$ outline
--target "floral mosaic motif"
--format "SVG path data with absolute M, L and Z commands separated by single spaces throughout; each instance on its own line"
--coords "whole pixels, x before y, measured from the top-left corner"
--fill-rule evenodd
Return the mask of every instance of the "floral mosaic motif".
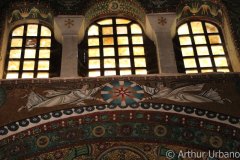
M 208 17 L 214 19 L 218 22 L 222 22 L 222 10 L 219 4 L 210 1 L 206 1 L 184 0 L 186 1 L 182 1 L 177 9 L 177 15 L 178 21 L 180 21 L 185 18 L 188 18 L 194 16 L 201 16 Z
M 108 103 L 115 105 L 121 106 L 125 106 L 133 104 L 141 101 L 144 96 L 144 92 L 142 88 L 137 84 L 135 82 L 125 81 L 114 81 L 112 82 L 105 85 L 105 86 L 101 91 L 102 98 Z
M 19 20 L 26 19 L 42 19 L 46 21 L 51 23 L 52 19 L 52 14 L 46 9 L 40 9 L 35 7 L 29 8 L 26 7 L 26 8 L 17 9 L 13 11 L 10 17 L 8 22 L 11 23 L 12 23 Z

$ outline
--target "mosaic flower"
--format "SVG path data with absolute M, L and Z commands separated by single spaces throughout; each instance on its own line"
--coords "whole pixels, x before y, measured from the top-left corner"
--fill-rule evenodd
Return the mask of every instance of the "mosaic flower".
M 106 102 L 111 104 L 116 105 L 123 107 L 129 105 L 139 102 L 143 97 L 144 96 L 144 92 L 142 88 L 137 84 L 133 82 L 127 81 L 114 81 L 110 83 L 109 83 L 102 89 L 101 93 L 102 97 Z

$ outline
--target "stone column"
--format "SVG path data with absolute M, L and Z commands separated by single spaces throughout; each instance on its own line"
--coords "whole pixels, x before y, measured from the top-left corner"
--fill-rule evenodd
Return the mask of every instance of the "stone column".
M 164 13 L 162 14 L 156 13 L 152 14 L 148 14 L 146 17 L 146 32 L 149 37 L 154 41 L 156 46 L 158 59 L 158 64 L 160 73 L 178 73 L 176 63 L 174 50 L 173 46 L 173 42 L 172 40 L 174 35 L 176 31 L 176 14 L 174 13 Z
M 61 68 L 60 77 L 77 77 L 78 75 L 78 45 L 83 38 L 84 36 L 84 17 L 82 16 L 56 16 L 54 20 L 54 31 L 55 37 L 62 45 L 62 57 Z

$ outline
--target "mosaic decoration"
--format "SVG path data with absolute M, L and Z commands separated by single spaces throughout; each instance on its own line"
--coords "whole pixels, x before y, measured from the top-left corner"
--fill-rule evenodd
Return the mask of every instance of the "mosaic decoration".
M 24 5 L 26 6 L 21 6 L 21 8 L 18 7 L 18 9 L 13 10 L 9 18 L 8 23 L 13 23 L 20 20 L 27 19 L 37 19 L 42 20 L 51 24 L 52 24 L 53 15 L 52 14 L 49 8 L 47 8 L 44 6 L 30 6 Z
M 135 82 L 125 81 L 113 81 L 113 82 L 106 84 L 104 87 L 101 91 L 102 96 L 104 100 L 105 101 L 111 104 L 121 106 L 125 106 L 135 104 L 136 102 L 140 102 L 141 100 L 144 96 L 144 92 L 142 88 L 137 84 Z
M 218 23 L 219 24 L 223 23 L 222 22 L 222 14 L 223 16 L 222 10 L 220 4 L 215 1 L 208 0 L 206 1 L 187 0 L 186 0 L 182 1 L 181 2 L 177 8 L 177 21 L 180 23 L 189 19 L 199 18 L 200 17 L 204 19 L 208 19 Z
M 174 76 L 152 76 L 120 77 L 84 78 L 70 79 L 66 80 L 52 79 L 42 79 L 16 80 L 0 81 L 3 93 L 2 104 L 0 111 L 0 124 L 4 124 L 4 122 L 13 122 L 30 116 L 61 109 L 64 109 L 78 106 L 82 107 L 92 105 L 110 105 L 122 108 L 138 106 L 141 103 L 161 103 L 173 105 L 185 105 L 215 112 L 233 115 L 239 115 L 239 94 L 238 87 L 239 75 L 236 73 L 229 73 L 227 74 L 194 75 Z M 17 114 L 17 117 L 10 115 L 14 115 Z M 8 115 L 5 114 L 7 111 Z
M 184 146 L 193 149 L 196 147 L 203 150 L 216 150 L 236 152 L 239 148 L 240 144 L 240 132 L 239 128 L 231 127 L 231 126 L 203 119 L 197 119 L 191 116 L 189 116 L 163 112 L 153 112 L 146 110 L 119 111 L 105 112 L 97 112 L 93 114 L 88 114 L 84 115 L 80 113 L 67 118 L 51 121 L 53 122 L 46 121 L 47 123 L 36 126 L 4 139 L 0 140 L 0 158 L 23 159 L 28 159 L 32 157 L 38 157 L 39 155 L 52 154 L 54 150 L 59 150 L 59 148 L 68 148 L 67 152 L 58 153 L 50 156 L 60 156 L 67 158 L 73 158 L 85 156 L 94 158 L 94 159 L 111 156 L 123 156 L 122 151 L 127 152 L 131 156 L 135 155 L 145 159 L 148 152 L 153 151 L 150 145 L 145 145 L 151 142 L 157 144 L 166 145 L 170 144 L 176 146 Z M 135 143 L 141 143 L 145 144 L 141 150 L 135 147 L 128 147 L 125 145 L 119 145 L 119 147 L 108 145 L 112 142 L 128 142 L 128 145 Z M 159 151 L 153 153 L 148 156 L 164 156 L 164 148 L 159 146 Z M 85 144 L 77 147 L 75 146 L 80 144 Z M 72 149 L 68 147 L 72 145 Z
M 105 0 L 103 1 L 98 1 L 86 12 L 85 16 L 87 21 L 90 21 L 96 18 L 97 17 L 103 16 L 111 14 L 113 15 L 116 14 L 121 14 L 133 17 L 134 18 L 141 21 L 143 24 L 145 21 L 145 11 L 137 1 L 121 0 L 115 1 L 117 0 Z
M 56 111 L 35 116 L 15 122 L 9 124 L 0 128 L 0 135 L 6 137 L 10 136 L 14 133 L 18 133 L 19 130 L 27 129 L 31 126 L 37 125 L 40 123 L 44 123 L 49 122 L 66 117 L 73 117 L 81 115 L 85 115 L 91 113 L 100 112 L 105 110 L 108 111 L 122 111 L 122 107 L 119 107 L 111 105 L 94 105 L 96 106 L 91 106 L 71 108 L 65 109 L 60 111 Z M 201 109 L 196 108 L 177 105 L 162 104 L 154 103 L 142 103 L 139 105 L 132 105 L 128 107 L 125 107 L 125 109 L 132 110 L 141 110 L 145 111 L 148 110 L 156 112 L 156 111 L 163 112 L 168 112 L 182 115 L 186 115 L 201 118 L 207 117 L 208 120 L 214 120 L 226 124 L 240 128 L 239 127 L 240 119 L 236 117 L 226 115 L 226 114 L 217 113 Z M 154 129 L 160 137 L 166 134 L 166 130 L 164 126 L 160 125 Z M 94 132 L 95 137 L 101 137 L 105 132 L 104 128 L 100 127 L 95 127 Z M 233 129 L 233 135 L 236 135 L 236 131 Z M 202 122 L 199 122 L 199 125 L 202 126 Z M 116 120 L 116 116 L 111 117 Z M 98 121 L 98 118 L 95 119 Z
M 186 83 L 184 87 L 174 88 L 170 88 L 165 86 L 159 82 L 157 88 L 148 87 L 143 85 L 141 86 L 133 81 L 112 81 L 112 82 L 104 84 L 102 86 L 90 89 L 88 84 L 83 85 L 82 89 L 66 90 L 46 90 L 42 91 L 47 94 L 44 96 L 41 95 L 32 91 L 30 93 L 27 97 L 27 103 L 18 109 L 18 113 L 24 109 L 30 111 L 36 108 L 43 108 L 53 107 L 61 105 L 72 105 L 82 106 L 88 104 L 84 101 L 89 100 L 94 100 L 104 102 L 104 101 L 109 104 L 124 107 L 128 105 L 131 105 L 151 99 L 155 100 L 166 99 L 172 101 L 186 103 L 199 103 L 214 102 L 222 104 L 226 102 L 231 103 L 231 100 L 225 98 L 221 98 L 216 90 L 216 89 L 203 90 L 204 84 L 188 85 Z M 102 98 L 94 97 L 98 92 L 101 92 Z M 144 97 L 144 93 L 148 93 L 149 96 Z M 190 92 L 200 92 L 196 94 Z

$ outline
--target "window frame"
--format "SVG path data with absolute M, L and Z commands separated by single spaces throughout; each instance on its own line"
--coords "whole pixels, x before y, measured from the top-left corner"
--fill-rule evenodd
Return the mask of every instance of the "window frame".
M 178 67 L 178 71 L 181 73 L 186 73 L 186 70 L 190 71 L 193 70 L 197 70 L 198 73 L 207 73 L 201 71 L 205 69 L 207 70 L 209 69 L 214 71 L 212 72 L 217 72 L 217 69 L 228 69 L 230 73 L 231 72 L 233 71 L 229 56 L 227 50 L 226 45 L 222 31 L 222 29 L 216 24 L 212 22 L 204 20 L 189 20 L 191 21 L 186 21 L 178 25 L 176 32 L 176 36 L 174 41 L 177 42 L 177 47 L 175 47 L 177 65 Z M 192 30 L 191 23 L 193 22 L 201 22 L 203 29 L 203 33 L 193 33 L 193 28 Z M 227 62 L 228 66 L 224 67 L 223 66 L 219 67 L 216 66 L 214 59 L 214 57 L 225 57 Z M 186 68 L 183 59 L 186 58 L 194 58 L 196 63 L 196 67 L 194 68 Z M 199 58 L 204 58 L 209 57 L 211 61 L 213 67 L 201 67 L 200 65 Z M 211 48 L 213 46 L 221 46 L 223 47 L 224 55 L 214 55 Z M 192 47 L 193 49 L 193 56 L 183 56 L 183 54 L 181 50 L 182 47 Z M 209 55 L 198 55 L 197 51 L 197 47 L 201 47 L 202 46 L 207 47 L 208 49 Z M 190 37 L 192 44 L 190 45 L 181 45 L 180 42 L 180 37 L 184 37 L 186 36 Z M 195 44 L 194 36 L 204 36 L 206 41 L 206 44 Z M 217 35 L 220 37 L 221 43 L 215 44 L 211 44 L 209 38 L 212 35 Z M 189 33 L 180 35 L 178 33 L 178 29 L 185 24 L 188 26 Z M 218 29 L 218 33 L 208 33 L 207 30 L 206 23 L 207 23 L 212 25 Z
M 10 73 L 18 73 L 18 78 L 15 79 L 30 79 L 28 78 L 22 78 L 23 72 L 26 73 L 33 73 L 33 77 L 31 78 L 38 78 L 37 75 L 39 73 L 48 73 L 48 78 L 52 77 L 51 76 L 51 72 L 54 70 L 52 69 L 56 70 L 54 66 L 53 66 L 51 62 L 55 56 L 53 56 L 53 48 L 54 41 L 53 30 L 47 25 L 39 23 L 25 23 L 13 27 L 9 33 L 8 43 L 7 50 L 6 59 L 5 57 L 4 73 L 3 78 L 7 80 L 7 74 Z M 27 36 L 27 31 L 28 25 L 38 25 L 37 36 Z M 8 68 L 8 64 L 10 60 L 18 60 L 20 63 L 19 70 L 15 70 L 9 71 Z M 25 60 L 32 61 L 34 61 L 34 69 L 32 70 L 24 70 L 23 68 L 23 64 Z M 25 49 L 36 49 L 35 58 L 24 58 L 24 55 L 26 50 Z M 21 50 L 21 54 L 19 59 L 10 58 L 10 53 L 11 49 L 17 49 Z M 48 70 L 38 70 L 38 62 L 42 60 L 43 61 L 47 61 L 49 62 L 49 66 Z M 39 55 L 40 49 L 46 49 L 50 50 L 50 57 L 48 58 L 39 58 Z M 22 39 L 22 43 L 21 47 L 11 47 L 11 43 L 13 38 L 20 38 Z M 51 43 L 50 47 L 40 47 L 40 40 L 42 39 L 50 39 Z M 21 36 L 14 36 L 12 35 L 16 28 L 23 26 L 23 35 Z M 42 26 L 47 28 L 51 31 L 51 36 L 41 36 L 41 30 Z M 37 43 L 36 42 L 36 47 L 27 47 L 26 45 L 27 41 L 25 41 L 29 38 L 30 39 L 36 39 Z
M 87 67 L 87 75 L 89 78 L 89 72 L 92 71 L 100 71 L 100 76 L 107 76 L 103 73 L 106 71 L 116 71 L 116 75 L 120 75 L 120 70 L 131 70 L 131 74 L 128 75 L 132 75 L 136 74 L 136 69 L 142 70 L 146 70 L 147 73 L 148 71 L 146 48 L 145 46 L 146 42 L 146 37 L 144 33 L 144 31 L 141 25 L 137 22 L 133 20 L 126 17 L 108 17 L 104 18 L 98 19 L 97 20 L 90 24 L 86 30 L 86 36 L 87 42 L 89 38 L 99 38 L 99 45 L 97 46 L 90 46 L 86 43 L 87 49 L 87 54 L 85 59 Z M 100 68 L 94 69 L 89 69 L 89 64 L 88 66 L 89 59 L 99 59 L 100 61 Z M 103 62 L 105 58 L 110 58 L 115 59 L 115 68 L 104 68 L 104 62 Z M 98 48 L 100 51 L 100 56 L 95 58 L 90 58 L 88 54 L 88 49 L 90 48 Z M 145 60 L 146 66 L 144 67 L 135 67 L 134 62 L 134 58 L 144 58 Z M 88 35 L 88 32 L 91 26 L 94 26 L 92 25 L 97 25 L 99 30 L 99 35 L 95 36 Z M 115 55 L 113 56 L 104 56 L 103 48 L 105 47 L 113 47 Z M 126 67 L 122 68 L 119 63 L 121 58 L 129 58 L 130 60 L 130 67 Z M 128 47 L 129 49 L 129 55 L 123 56 L 119 56 L 119 53 L 118 48 L 120 47 Z M 141 29 L 141 33 L 137 34 L 135 33 L 131 34 L 131 25 L 133 24 L 137 24 Z M 133 47 L 143 47 L 144 51 L 144 55 L 134 55 L 133 51 Z M 112 27 L 113 29 L 113 34 L 109 35 L 103 35 L 102 30 L 103 27 Z M 114 43 L 113 45 L 104 45 L 103 42 L 103 38 L 106 37 L 113 37 Z M 135 36 L 141 36 L 143 41 L 143 44 L 133 44 L 132 41 L 132 37 Z M 117 37 L 127 37 L 129 43 L 124 45 L 120 45 L 116 42 L 118 42 Z M 126 26 L 127 28 L 127 34 L 117 34 L 117 27 L 121 27 L 119 26 Z M 106 19 L 112 19 L 112 24 L 106 25 L 101 25 L 97 23 L 100 21 L 104 20 Z M 127 24 L 116 24 L 116 19 L 125 19 L 131 21 Z

